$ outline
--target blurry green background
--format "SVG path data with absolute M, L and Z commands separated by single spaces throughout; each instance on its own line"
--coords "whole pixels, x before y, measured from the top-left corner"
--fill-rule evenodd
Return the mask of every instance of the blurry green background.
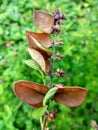
M 67 19 L 62 27 L 62 31 L 60 37 L 64 43 L 64 47 L 58 47 L 58 51 L 65 55 L 64 59 L 60 62 L 55 62 L 55 69 L 59 67 L 63 69 L 66 73 L 65 77 L 60 79 L 54 78 L 54 84 L 61 83 L 71 86 L 77 85 L 82 86 L 88 89 L 89 93 L 87 99 L 84 104 L 76 108 L 71 109 L 62 105 L 57 105 L 58 112 L 58 116 L 54 122 L 50 123 L 52 130 L 54 126 L 56 126 L 55 130 L 91 130 L 91 123 L 90 125 L 91 120 L 96 120 L 98 123 L 98 0 L 39 0 L 0 0 L 0 130 L 40 130 L 40 125 L 39 120 L 33 119 L 32 113 L 33 109 L 26 104 L 19 101 L 15 96 L 13 92 L 13 86 L 14 82 L 21 79 L 28 80 L 40 83 L 42 83 L 42 81 L 39 77 L 38 73 L 27 66 L 22 62 L 30 57 L 26 49 L 28 45 L 26 39 L 25 31 L 27 30 L 38 31 L 38 28 L 34 25 L 33 20 L 33 9 L 38 9 L 44 10 L 51 13 L 58 7 L 65 15 Z M 49 81 L 47 77 L 47 86 Z

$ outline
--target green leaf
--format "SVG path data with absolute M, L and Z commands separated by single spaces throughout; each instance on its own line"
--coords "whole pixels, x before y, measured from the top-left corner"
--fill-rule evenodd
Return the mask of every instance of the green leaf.
M 24 63 L 26 64 L 30 67 L 37 71 L 39 71 L 42 76 L 43 77 L 44 77 L 44 73 L 41 68 L 33 59 L 28 59 L 30 60 L 25 60 Z
M 23 61 L 30 67 L 38 71 L 40 68 L 40 67 L 34 60 L 30 59 L 28 60 Z
M 50 89 L 45 96 L 43 100 L 43 105 L 45 106 L 53 97 L 57 91 L 58 89 L 59 88 L 55 87 L 51 89 Z
M 34 119 L 38 119 L 44 114 L 47 109 L 47 106 L 43 106 L 45 107 L 41 107 L 39 108 L 34 110 L 32 114 L 32 115 Z

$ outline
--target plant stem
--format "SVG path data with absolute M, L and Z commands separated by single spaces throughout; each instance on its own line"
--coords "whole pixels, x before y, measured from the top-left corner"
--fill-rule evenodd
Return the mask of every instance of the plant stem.
M 40 120 L 41 130 L 43 130 L 43 126 L 42 117 L 40 117 Z
M 44 114 L 44 118 L 43 125 L 43 130 L 46 130 L 46 125 L 47 121 L 46 114 Z
M 53 51 L 52 59 L 51 63 L 52 61 L 51 66 L 50 80 L 50 88 L 54 87 L 53 86 L 53 84 L 51 83 L 53 83 L 54 69 L 55 56 L 56 50 L 56 39 L 57 33 L 55 31 L 54 34 L 53 47 L 52 45 Z M 44 119 L 42 121 L 42 117 L 40 118 L 41 130 L 46 130 L 47 119 L 46 114 L 46 113 L 43 115 Z M 45 86 L 46 85 L 45 78 L 43 78 L 43 82 Z
M 41 130 L 46 130 L 47 119 L 46 114 L 46 112 L 41 118 L 40 116 L 40 120 Z M 44 76 L 43 79 L 43 84 L 46 85 L 46 81 Z
M 53 83 L 54 70 L 54 65 L 55 59 L 56 47 L 56 38 L 57 34 L 58 33 L 54 32 L 54 37 L 53 44 L 52 48 L 53 48 L 52 61 L 51 69 L 50 80 L 50 88 L 54 87 L 53 86 L 52 81 Z

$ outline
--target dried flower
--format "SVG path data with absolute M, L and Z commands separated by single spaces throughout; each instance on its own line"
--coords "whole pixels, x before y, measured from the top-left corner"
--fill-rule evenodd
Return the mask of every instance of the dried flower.
M 51 112 L 49 112 L 49 114 L 47 116 L 48 121 L 50 122 L 54 120 L 55 120 L 55 119 L 57 116 L 57 112 L 53 111 Z
M 56 71 L 56 74 L 58 78 L 63 77 L 64 77 L 64 71 L 62 69 L 58 68 Z
M 56 24 L 63 24 L 63 22 L 66 18 L 65 18 L 64 14 L 61 13 L 59 9 L 58 9 L 56 10 L 55 10 L 53 14 L 54 14 L 55 25 Z M 62 22 L 60 21 L 61 19 L 62 21 Z
M 60 55 L 59 51 L 56 55 L 57 60 L 60 61 L 63 57 L 64 56 Z
M 58 40 L 57 43 L 59 45 L 64 45 L 63 41 L 62 40 Z

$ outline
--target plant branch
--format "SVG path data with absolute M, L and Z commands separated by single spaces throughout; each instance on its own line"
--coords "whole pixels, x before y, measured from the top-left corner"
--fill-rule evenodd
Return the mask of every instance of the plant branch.
M 43 126 L 43 130 L 46 130 L 47 119 L 46 114 L 45 112 L 44 117 Z
M 56 39 L 57 33 L 55 31 L 54 34 L 53 47 L 52 45 L 53 50 L 52 59 L 51 57 L 52 61 L 51 69 L 50 78 L 50 88 L 54 87 L 53 86 L 52 81 L 53 83 L 54 70 L 54 64 L 55 60 L 56 56 L 55 58 L 56 50 Z
M 42 117 L 40 117 L 40 120 L 41 130 L 43 130 L 43 126 Z
M 40 120 L 41 130 L 46 130 L 47 119 L 46 114 L 45 112 L 44 114 L 41 118 L 40 116 Z M 44 76 L 43 79 L 43 84 L 46 85 L 46 81 Z M 46 109 L 46 111 L 47 111 L 47 110 Z

